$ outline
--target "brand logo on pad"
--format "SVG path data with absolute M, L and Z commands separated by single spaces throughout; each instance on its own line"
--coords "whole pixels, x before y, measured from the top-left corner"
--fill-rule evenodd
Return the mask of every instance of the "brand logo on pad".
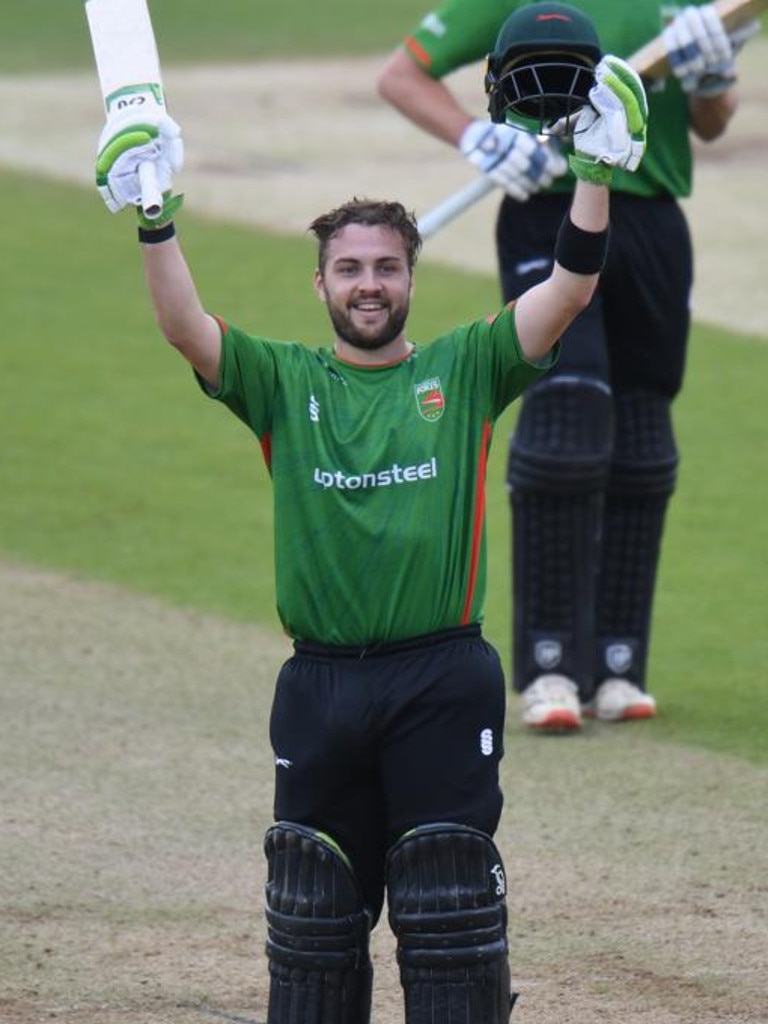
M 504 896 L 506 892 L 506 883 L 504 871 L 500 864 L 496 864 L 491 869 L 491 873 L 495 880 L 495 894 L 498 896 Z
M 559 641 L 553 640 L 542 640 L 535 643 L 534 656 L 537 665 L 541 668 L 549 671 L 560 663 L 562 656 L 562 645 Z
M 618 643 L 607 646 L 605 654 L 607 665 L 611 672 L 617 675 L 621 675 L 626 673 L 632 665 L 633 655 L 632 649 L 630 645 L 622 643 Z
M 439 378 L 431 378 L 414 385 L 414 392 L 418 410 L 423 419 L 430 421 L 436 421 L 442 416 L 445 406 L 445 399 Z

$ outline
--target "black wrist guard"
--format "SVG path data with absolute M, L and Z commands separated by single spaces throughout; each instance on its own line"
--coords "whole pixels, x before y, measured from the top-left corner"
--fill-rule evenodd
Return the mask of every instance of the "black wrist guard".
M 142 226 L 138 226 L 138 239 L 141 244 L 155 244 L 163 242 L 175 236 L 175 227 L 173 221 L 171 221 L 161 227 L 149 229 Z
M 600 273 L 604 266 L 607 254 L 609 238 L 609 229 L 597 232 L 586 231 L 574 225 L 568 213 L 563 221 L 557 235 L 554 255 L 556 262 L 566 270 L 576 274 L 589 275 Z

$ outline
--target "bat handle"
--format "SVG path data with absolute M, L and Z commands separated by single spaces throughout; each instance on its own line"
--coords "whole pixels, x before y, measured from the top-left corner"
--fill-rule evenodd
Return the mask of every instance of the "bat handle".
M 424 239 L 429 238 L 496 187 L 493 181 L 488 176 L 480 176 L 419 218 L 418 224 L 419 232 Z
M 138 172 L 141 189 L 141 203 L 144 214 L 149 220 L 155 220 L 161 215 L 164 203 L 162 194 L 159 187 L 155 163 L 149 161 L 145 161 L 139 164 Z

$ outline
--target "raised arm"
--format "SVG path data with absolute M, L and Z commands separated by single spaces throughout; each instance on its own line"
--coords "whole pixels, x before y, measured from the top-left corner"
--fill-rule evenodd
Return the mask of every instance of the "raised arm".
M 522 294 L 515 304 L 515 321 L 521 348 L 528 359 L 536 361 L 544 357 L 576 317 L 589 303 L 596 288 L 607 250 L 609 217 L 609 190 L 607 185 L 578 180 L 569 212 L 559 234 L 552 273 L 547 279 Z
M 609 216 L 609 188 L 615 166 L 635 172 L 645 151 L 648 108 L 644 89 L 639 77 L 626 62 L 608 54 L 597 65 L 594 84 L 589 95 L 590 104 L 579 113 L 570 165 L 578 179 L 570 210 L 561 227 L 555 249 L 553 270 L 549 278 L 525 292 L 516 302 L 515 319 L 519 341 L 527 358 L 535 361 L 545 356 L 572 321 L 589 303 L 594 293 L 607 252 Z
M 151 239 L 151 232 L 145 232 L 142 246 L 146 279 L 158 324 L 167 341 L 174 346 L 212 387 L 218 386 L 221 352 L 221 332 L 218 322 L 203 309 L 191 274 L 176 236 L 157 243 Z
M 208 383 L 215 387 L 218 383 L 221 352 L 221 334 L 217 321 L 205 312 L 175 234 L 173 218 L 182 203 L 182 197 L 173 195 L 172 178 L 183 166 L 183 148 L 179 126 L 168 115 L 160 99 L 148 93 L 141 106 L 129 106 L 108 118 L 99 141 L 96 167 L 97 187 L 110 212 L 118 212 L 127 207 L 134 207 L 137 211 L 146 278 L 158 323 L 165 337 L 197 370 Z M 148 220 L 141 208 L 142 192 L 141 167 L 152 166 L 163 195 L 163 210 L 156 220 Z

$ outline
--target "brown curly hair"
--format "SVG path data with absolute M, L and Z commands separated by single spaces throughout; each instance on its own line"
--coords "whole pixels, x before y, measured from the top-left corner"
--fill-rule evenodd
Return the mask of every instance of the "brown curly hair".
M 328 244 L 344 227 L 350 224 L 357 224 L 390 228 L 401 236 L 404 242 L 409 270 L 413 270 L 423 243 L 419 232 L 415 215 L 407 210 L 400 202 L 375 200 L 355 197 L 329 212 L 314 219 L 307 229 L 315 235 L 319 243 L 318 263 L 322 274 L 326 261 Z

